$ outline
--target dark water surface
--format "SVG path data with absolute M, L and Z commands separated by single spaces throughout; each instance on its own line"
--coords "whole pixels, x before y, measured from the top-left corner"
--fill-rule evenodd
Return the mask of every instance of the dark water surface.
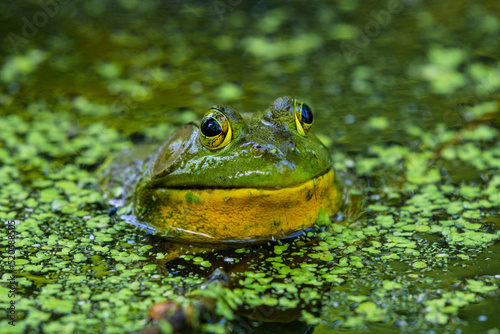
M 0 333 L 129 332 L 147 327 L 147 309 L 154 303 L 168 298 L 184 303 L 183 296 L 219 266 L 230 272 L 236 290 L 213 290 L 221 305 L 214 322 L 205 331 L 316 333 L 336 332 L 500 333 L 500 251 L 498 242 L 500 225 L 500 1 L 272 1 L 98 1 L 4 1 L 0 5 L 0 221 L 16 221 L 16 266 L 12 268 L 4 255 L 0 306 L 4 310 L 16 302 L 16 327 L 1 312 Z M 243 113 L 266 109 L 278 96 L 292 95 L 306 102 L 314 110 L 314 131 L 330 149 L 338 173 L 357 205 L 345 206 L 337 225 L 310 232 L 302 241 L 271 242 L 267 245 L 213 254 L 190 255 L 163 266 L 159 243 L 118 219 L 111 221 L 97 187 L 99 166 L 112 154 L 138 143 L 159 143 L 166 140 L 176 126 L 200 118 L 211 105 L 228 104 Z M 0 247 L 4 254 L 9 253 L 8 229 L 2 230 Z M 273 310 L 249 321 L 246 316 L 264 306 Z M 16 277 L 14 299 L 8 297 L 13 273 Z M 242 264 L 233 268 L 226 263 L 236 259 Z

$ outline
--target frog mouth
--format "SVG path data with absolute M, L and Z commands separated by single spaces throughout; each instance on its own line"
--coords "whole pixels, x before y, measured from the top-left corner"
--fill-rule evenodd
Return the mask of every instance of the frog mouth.
M 201 190 L 214 190 L 218 189 L 226 191 L 234 189 L 244 189 L 273 190 L 277 190 L 290 188 L 294 188 L 301 185 L 313 180 L 317 180 L 329 173 L 334 173 L 331 167 L 316 175 L 294 185 L 276 186 L 269 185 L 253 186 L 243 184 L 243 185 L 231 185 L 218 184 L 214 185 L 206 184 L 190 184 L 184 185 L 171 184 L 165 185 L 165 181 L 159 178 L 148 186 L 153 189 L 183 190 L 190 190 L 194 191 Z M 243 176 L 242 172 L 236 172 L 233 178 L 237 179 Z M 261 174 L 263 173 L 253 172 L 254 176 L 256 174 Z
M 152 228 L 168 237 L 173 237 L 182 242 L 209 243 L 252 241 L 285 237 L 314 225 L 322 209 L 332 216 L 340 207 L 340 195 L 335 185 L 333 169 L 320 176 L 302 183 L 296 186 L 277 189 L 241 188 L 169 189 L 153 188 L 139 190 L 134 211 L 139 220 L 147 222 Z

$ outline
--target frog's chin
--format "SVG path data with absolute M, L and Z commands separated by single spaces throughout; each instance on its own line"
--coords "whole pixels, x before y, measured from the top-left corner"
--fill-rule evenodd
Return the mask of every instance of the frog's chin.
M 138 190 L 135 211 L 139 221 L 148 222 L 148 225 L 158 232 L 182 242 L 207 243 L 236 242 L 247 242 L 283 238 L 314 225 L 322 208 L 331 216 L 337 211 L 340 205 L 340 195 L 334 181 L 334 171 L 330 170 L 325 174 L 292 187 L 277 189 L 242 188 L 232 189 L 150 189 Z

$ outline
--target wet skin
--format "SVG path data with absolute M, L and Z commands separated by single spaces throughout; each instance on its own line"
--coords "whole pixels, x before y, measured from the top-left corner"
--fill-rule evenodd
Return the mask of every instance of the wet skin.
M 267 111 L 253 114 L 240 114 L 228 106 L 216 106 L 209 109 L 199 124 L 192 122 L 181 127 L 167 140 L 135 189 L 134 213 L 139 221 L 145 223 L 162 234 L 182 242 L 197 243 L 214 243 L 266 240 L 285 237 L 313 225 L 322 209 L 331 216 L 337 211 L 340 204 L 340 197 L 334 182 L 334 176 L 329 152 L 310 130 L 313 119 L 312 112 L 306 104 L 290 97 L 282 97 L 277 99 Z

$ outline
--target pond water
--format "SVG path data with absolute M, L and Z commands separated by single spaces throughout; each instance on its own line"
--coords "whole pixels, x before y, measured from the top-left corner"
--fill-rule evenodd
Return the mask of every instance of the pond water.
M 64 0 L 46 0 L 0 3 L 0 200 L 2 268 L 0 308 L 9 312 L 15 304 L 15 321 L 1 313 L 1 333 L 133 332 L 150 326 L 146 315 L 152 304 L 168 299 L 184 306 L 204 294 L 217 301 L 210 323 L 202 324 L 204 332 L 266 333 L 393 332 L 446 333 L 500 333 L 500 210 L 500 1 L 425 1 L 419 0 L 359 1 L 250 1 L 242 0 L 186 1 L 132 0 L 75 2 Z M 318 228 L 304 232 L 299 238 L 241 247 L 235 250 L 185 254 L 172 262 L 164 263 L 163 240 L 149 235 L 115 216 L 111 218 L 99 188 L 98 169 L 109 156 L 142 143 L 159 147 L 180 124 L 199 119 L 211 105 L 227 104 L 242 112 L 265 110 L 278 96 L 292 95 L 307 103 L 314 112 L 314 131 L 330 150 L 337 176 L 345 188 L 345 206 L 332 221 L 322 216 Z M 232 289 L 209 283 L 205 290 L 195 291 L 215 269 L 222 267 L 231 278 Z M 14 263 L 8 253 L 15 250 Z M 159 326 L 168 333 L 169 324 Z

